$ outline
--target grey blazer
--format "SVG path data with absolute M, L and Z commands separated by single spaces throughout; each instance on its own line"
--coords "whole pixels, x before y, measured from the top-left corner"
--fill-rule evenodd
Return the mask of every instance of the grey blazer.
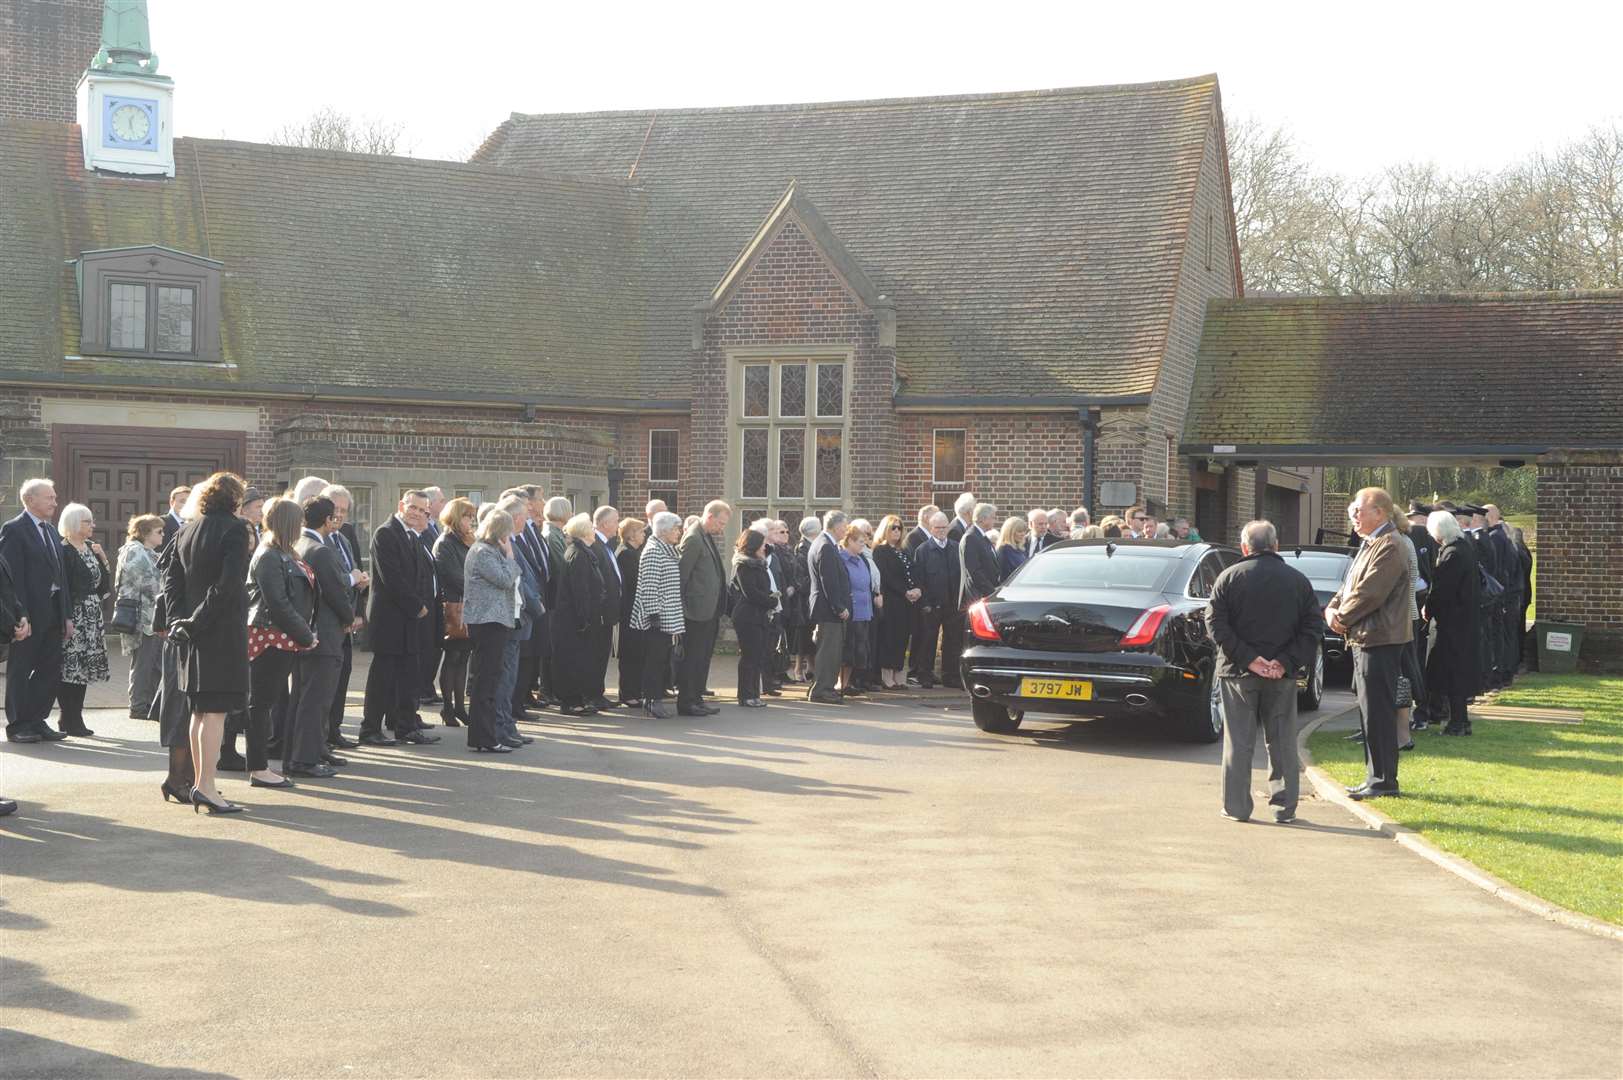
M 355 618 L 355 612 L 350 600 L 348 577 L 337 549 L 306 532 L 294 546 L 300 558 L 311 568 L 317 579 L 317 603 L 315 625 L 318 641 L 316 653 L 336 657 L 342 657 L 345 635 Z
M 499 548 L 483 541 L 478 541 L 469 549 L 464 566 L 464 604 L 463 617 L 466 624 L 498 623 L 511 628 L 515 626 L 515 588 L 520 571 L 516 562 L 506 557 Z

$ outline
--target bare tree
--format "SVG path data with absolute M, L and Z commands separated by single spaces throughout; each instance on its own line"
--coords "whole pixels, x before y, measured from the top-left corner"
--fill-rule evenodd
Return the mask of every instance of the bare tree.
M 401 148 L 403 125 L 374 118 L 354 118 L 328 105 L 318 110 L 302 123 L 284 125 L 268 139 L 271 144 L 381 155 L 410 154 L 410 147 Z

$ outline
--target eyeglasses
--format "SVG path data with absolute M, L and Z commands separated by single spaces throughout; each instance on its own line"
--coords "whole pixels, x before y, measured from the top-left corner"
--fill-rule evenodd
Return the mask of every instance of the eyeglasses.
M 898 531 L 902 531 L 902 527 L 899 523 L 890 527 L 889 531 L 893 532 Z

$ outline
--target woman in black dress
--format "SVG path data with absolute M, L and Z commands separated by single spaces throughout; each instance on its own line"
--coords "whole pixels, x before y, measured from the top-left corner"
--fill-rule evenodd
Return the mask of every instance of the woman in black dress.
M 468 552 L 475 541 L 476 507 L 467 499 L 458 497 L 447 502 L 440 514 L 441 533 L 432 546 L 432 554 L 441 605 L 455 605 L 458 613 L 463 610 L 465 563 Z M 465 693 L 473 644 L 459 615 L 464 635 L 458 638 L 446 637 L 443 642 L 444 651 L 439 676 L 440 694 L 443 700 L 440 715 L 445 727 L 453 728 L 469 722 Z
M 911 561 L 903 547 L 905 535 L 903 523 L 897 515 L 886 515 L 880 524 L 872 552 L 874 561 L 878 568 L 884 602 L 878 613 L 875 653 L 881 687 L 888 689 L 905 689 L 906 654 L 911 633 L 913 605 L 922 594 L 912 577 Z
M 1431 716 L 1439 715 L 1446 702 L 1448 719 L 1443 735 L 1470 735 L 1471 726 L 1466 709 L 1467 699 L 1477 692 L 1482 680 L 1478 661 L 1479 575 L 1475 551 L 1451 513 L 1437 510 L 1427 518 L 1428 533 L 1441 544 L 1423 617 L 1435 621 L 1437 628 L 1426 666 L 1425 683 Z
M 215 769 L 226 713 L 246 708 L 249 680 L 246 582 L 250 540 L 247 524 L 235 515 L 246 488 L 241 478 L 223 471 L 206 479 L 197 496 L 198 516 L 179 531 L 172 542 L 174 551 L 164 570 L 163 589 L 171 639 L 176 645 L 178 682 L 192 708 L 190 739 L 195 780 L 189 796 L 194 808 L 207 807 L 211 813 L 236 813 L 241 808 L 222 799 L 216 789 Z
M 789 658 L 788 682 L 809 682 L 811 678 L 812 659 L 815 653 L 809 602 L 811 578 L 809 556 L 811 544 L 822 528 L 821 522 L 816 516 L 806 516 L 798 525 L 799 542 L 792 548 L 786 574 L 795 590 L 786 601 L 784 620 Z
M 621 577 L 621 602 L 619 614 L 618 674 L 618 703 L 627 707 L 641 707 L 643 693 L 641 688 L 647 643 L 643 633 L 631 627 L 631 615 L 635 600 L 638 570 L 647 532 L 644 522 L 634 518 L 626 518 L 620 522 L 618 534 L 621 542 L 615 556 Z
M 592 518 L 586 514 L 578 514 L 569 520 L 564 531 L 568 541 L 553 619 L 554 683 L 561 702 L 560 713 L 573 716 L 594 715 L 597 710 L 588 705 L 589 672 L 593 664 L 593 635 L 610 618 L 619 615 L 605 610 L 607 593 L 600 566 L 592 547 L 596 542 Z

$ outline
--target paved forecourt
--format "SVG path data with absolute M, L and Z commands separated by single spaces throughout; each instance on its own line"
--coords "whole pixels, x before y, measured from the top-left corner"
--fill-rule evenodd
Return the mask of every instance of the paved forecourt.
M 1346 1072 L 1422 1076 L 1619 1075 L 1623 948 L 1512 909 L 1371 832 L 1337 808 L 1307 799 L 1299 827 L 1220 819 L 1218 753 L 1124 726 L 1038 724 L 1014 738 L 981 735 L 952 695 L 831 709 L 796 703 L 663 723 L 620 714 L 526 725 L 538 742 L 504 759 L 468 755 L 456 730 L 435 747 L 353 750 L 344 778 L 272 793 L 225 781 L 249 813 L 212 819 L 160 801 L 155 727 L 103 709 L 89 715 L 96 739 L 0 751 L 4 790 L 25 805 L 1 825 L 0 1059 L 8 1076 L 231 1074 L 235 1076 L 1320 1074 Z

